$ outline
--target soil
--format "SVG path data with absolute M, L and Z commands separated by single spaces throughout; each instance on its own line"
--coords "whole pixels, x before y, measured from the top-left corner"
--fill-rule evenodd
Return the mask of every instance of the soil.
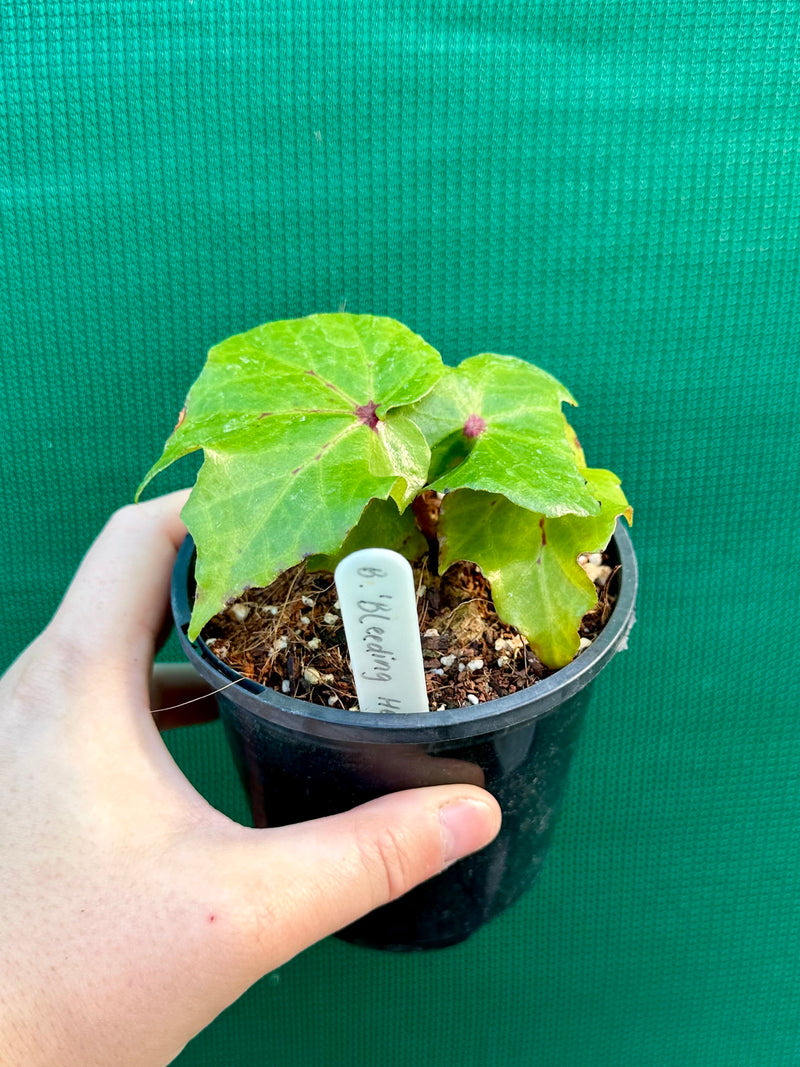
M 207 624 L 202 636 L 215 655 L 247 678 L 302 700 L 357 711 L 357 699 L 350 668 L 333 575 L 326 571 L 308 572 L 302 563 L 284 572 L 268 588 L 252 589 Z M 474 564 L 456 563 L 441 576 L 430 574 L 427 554 L 413 563 L 420 629 L 430 710 L 477 704 L 513 693 L 555 672 L 540 662 L 517 630 L 500 621 L 495 611 L 488 582 Z M 580 630 L 582 650 L 590 645 L 607 621 L 614 604 L 612 570 L 606 557 L 594 556 L 579 560 L 598 588 L 598 605 L 583 618 Z

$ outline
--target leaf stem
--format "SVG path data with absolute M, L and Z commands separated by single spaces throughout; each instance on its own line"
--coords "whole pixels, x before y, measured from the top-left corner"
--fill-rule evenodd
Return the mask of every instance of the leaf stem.
M 438 501 L 435 494 L 422 493 L 413 500 L 411 507 L 418 527 L 428 543 L 428 567 L 432 576 L 439 576 L 439 545 L 437 529 L 438 511 Z

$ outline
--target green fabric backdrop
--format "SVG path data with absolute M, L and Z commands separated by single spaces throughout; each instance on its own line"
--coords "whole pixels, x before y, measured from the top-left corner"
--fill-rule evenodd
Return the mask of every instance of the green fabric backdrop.
M 84 548 L 111 509 L 126 501 L 160 447 L 211 343 L 265 320 L 339 308 L 400 317 L 454 361 L 486 348 L 532 358 L 564 381 L 583 403 L 574 419 L 591 462 L 615 468 L 637 510 L 634 537 L 641 564 L 641 607 L 629 648 L 601 678 L 544 876 L 526 898 L 468 944 L 436 954 L 397 958 L 328 940 L 262 981 L 182 1053 L 180 1067 L 239 1065 L 535 1067 L 794 1067 L 800 1060 L 799 715 L 795 622 L 798 612 L 800 249 L 800 4 L 786 0 L 430 0 L 272 0 L 14 0 L 1 5 L 2 372 L 3 663 L 46 622 Z M 225 811 L 247 817 L 217 726 L 177 735 L 170 743 L 187 774 Z M 191 478 L 191 467 L 164 478 L 163 489 Z

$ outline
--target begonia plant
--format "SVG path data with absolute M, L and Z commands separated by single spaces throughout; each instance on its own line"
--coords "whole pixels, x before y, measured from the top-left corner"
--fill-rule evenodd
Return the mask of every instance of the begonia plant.
M 426 341 L 394 319 L 341 312 L 267 323 L 213 346 L 161 456 L 143 480 L 136 497 L 156 474 L 184 455 L 202 448 L 205 458 L 182 516 L 196 544 L 196 596 L 188 634 L 193 641 L 213 616 L 252 587 L 269 585 L 282 571 L 305 559 L 308 566 L 330 568 L 353 549 L 369 546 L 394 548 L 412 559 L 427 551 L 440 572 L 456 561 L 474 562 L 487 578 L 499 618 L 521 632 L 543 664 L 558 669 L 579 651 L 579 622 L 597 601 L 597 590 L 578 558 L 606 548 L 619 515 L 632 516 L 616 475 L 589 467 L 561 405 L 576 403 L 570 392 L 545 370 L 517 357 L 483 352 L 449 367 Z M 435 529 L 430 528 L 420 503 L 434 493 L 440 504 Z

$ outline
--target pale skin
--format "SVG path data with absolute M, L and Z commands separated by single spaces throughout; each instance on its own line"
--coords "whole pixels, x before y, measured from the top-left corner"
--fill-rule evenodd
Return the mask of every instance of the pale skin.
M 473 784 L 438 785 L 391 794 L 345 814 L 294 826 L 262 830 L 239 826 L 211 807 L 194 789 L 168 754 L 150 709 L 202 693 L 197 683 L 178 675 L 151 678 L 153 657 L 166 614 L 170 571 L 185 531 L 178 514 L 187 494 L 177 493 L 116 512 L 89 551 L 52 622 L 0 679 L 0 1063 L 5 1067 L 148 1067 L 170 1063 L 190 1039 L 257 980 L 307 947 L 491 841 L 499 829 L 500 813 L 494 798 Z M 210 717 L 207 700 L 162 715 L 161 728 Z

